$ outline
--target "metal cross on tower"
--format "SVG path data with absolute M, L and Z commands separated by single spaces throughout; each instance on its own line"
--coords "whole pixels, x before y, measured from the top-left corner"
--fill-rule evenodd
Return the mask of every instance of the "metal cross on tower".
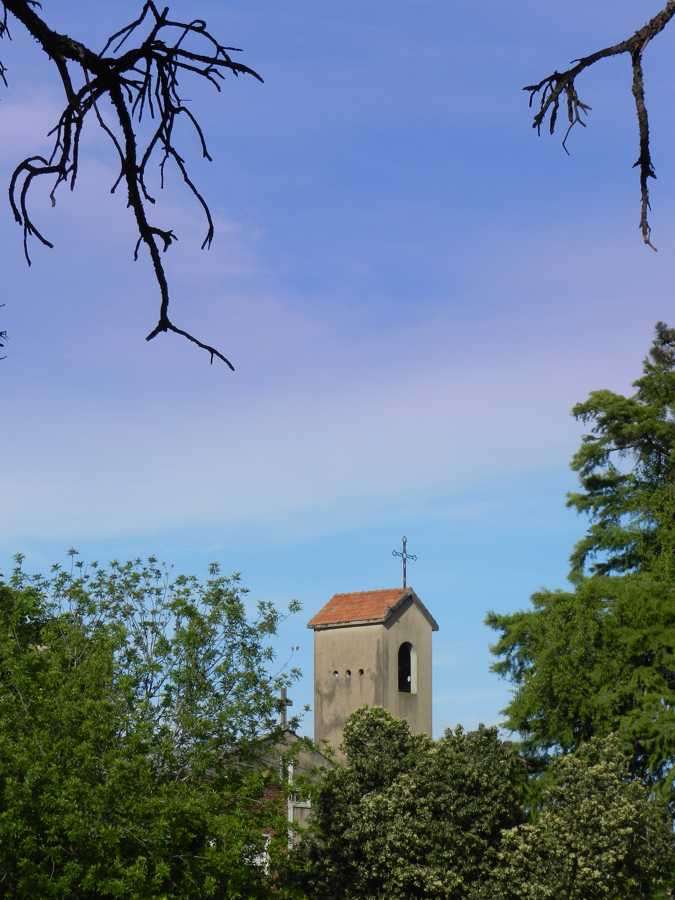
M 408 554 L 407 549 L 407 536 L 402 536 L 402 552 L 396 551 L 397 550 L 392 551 L 392 556 L 402 558 L 403 566 L 403 588 L 407 586 L 407 560 L 416 561 L 418 557 L 414 554 Z

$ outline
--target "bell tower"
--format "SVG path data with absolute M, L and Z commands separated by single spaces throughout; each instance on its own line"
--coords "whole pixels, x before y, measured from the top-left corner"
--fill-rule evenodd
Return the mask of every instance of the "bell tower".
M 337 750 L 341 742 L 344 724 L 349 715 L 363 705 L 382 707 L 395 716 L 404 719 L 415 733 L 432 733 L 432 632 L 438 631 L 438 624 L 411 587 L 398 588 L 334 595 L 307 625 L 314 630 L 314 738 L 318 745 L 325 741 Z

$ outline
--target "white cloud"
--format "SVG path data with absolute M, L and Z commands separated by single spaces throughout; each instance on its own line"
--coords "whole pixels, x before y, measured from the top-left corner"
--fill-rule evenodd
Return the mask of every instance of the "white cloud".
M 232 524 L 260 519 L 277 521 L 280 528 L 288 517 L 308 515 L 335 523 L 345 516 L 362 518 L 394 496 L 427 496 L 430 492 L 454 490 L 485 475 L 518 473 L 553 461 L 563 463 L 569 452 L 570 432 L 554 388 L 537 392 L 507 364 L 487 378 L 469 378 L 451 366 L 394 372 L 386 383 L 368 384 L 368 377 L 346 380 L 341 390 L 311 392 L 311 387 L 261 398 L 246 408 L 230 409 L 226 400 L 211 408 L 197 403 L 111 414 L 99 409 L 72 413 L 45 410 L 20 429 L 10 427 L 4 450 L 4 471 L 13 473 L 11 483 L 3 487 L 2 535 L 68 537 L 131 533 L 216 521 Z
M 404 330 L 388 325 L 355 334 L 350 319 L 304 299 L 249 292 L 235 298 L 221 287 L 236 266 L 255 268 L 255 241 L 227 222 L 233 242 L 232 256 L 190 251 L 176 258 L 175 275 L 184 289 L 193 286 L 192 303 L 176 300 L 173 314 L 200 334 L 222 334 L 244 364 L 234 377 L 205 366 L 190 366 L 190 382 L 183 386 L 183 361 L 199 351 L 167 336 L 145 351 L 141 344 L 133 361 L 118 357 L 123 344 L 109 334 L 113 323 L 129 329 L 131 316 L 154 311 L 154 300 L 119 276 L 119 284 L 98 284 L 98 316 L 92 316 L 83 332 L 80 310 L 63 307 L 63 321 L 72 316 L 73 348 L 79 372 L 86 372 L 86 389 L 73 389 L 74 366 L 54 379 L 43 377 L 30 388 L 31 358 L 16 366 L 22 397 L 5 406 L 1 537 L 51 537 L 68 540 L 150 532 L 216 523 L 233 526 L 263 521 L 284 531 L 294 528 L 321 531 L 380 520 L 399 504 L 421 505 L 435 514 L 430 498 L 454 493 L 482 481 L 566 465 L 579 433 L 567 412 L 595 386 L 626 388 L 648 343 L 650 308 L 657 309 L 672 267 L 659 261 L 650 268 L 626 246 L 585 246 L 582 236 L 552 257 L 557 235 L 514 236 L 482 267 L 478 250 L 466 254 L 466 265 L 475 269 L 474 285 L 462 296 L 453 298 Z M 86 194 L 73 208 L 82 233 L 96 224 L 96 183 L 108 182 L 109 170 L 89 166 Z M 126 210 L 120 202 L 112 231 L 113 241 L 124 235 Z M 533 317 L 532 296 L 520 302 L 527 290 L 541 297 L 540 318 Z M 125 311 L 104 318 L 123 291 Z M 176 206 L 175 213 L 192 229 L 193 213 Z M 639 306 L 632 301 L 638 283 L 647 299 Z M 471 507 L 460 514 L 479 517 L 490 510 Z M 572 291 L 595 300 L 590 312 Z M 489 308 L 489 320 L 479 322 L 481 303 Z M 504 295 L 504 303 L 490 306 L 496 291 Z

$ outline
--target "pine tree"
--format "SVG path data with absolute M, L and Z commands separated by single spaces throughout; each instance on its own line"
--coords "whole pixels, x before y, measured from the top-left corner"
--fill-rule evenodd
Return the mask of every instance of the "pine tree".
M 568 495 L 567 505 L 589 515 L 592 521 L 586 535 L 576 546 L 571 558 L 573 577 L 580 578 L 591 560 L 590 572 L 608 574 L 640 570 L 672 551 L 675 486 L 675 329 L 660 321 L 656 326 L 656 337 L 643 366 L 643 376 L 634 382 L 635 392 L 630 398 L 607 390 L 593 391 L 587 400 L 572 409 L 576 419 L 593 425 L 572 460 L 572 468 L 579 473 L 582 491 Z
M 630 398 L 608 391 L 594 391 L 586 402 L 574 406 L 573 415 L 592 426 L 571 464 L 580 476 L 582 491 L 569 495 L 568 504 L 591 517 L 590 529 L 572 552 L 571 591 L 541 591 L 533 595 L 531 609 L 506 615 L 488 614 L 486 623 L 501 634 L 492 651 L 497 658 L 492 670 L 510 680 L 515 689 L 506 710 L 505 726 L 521 735 L 524 750 L 537 765 L 545 765 L 549 756 L 574 752 L 593 737 L 617 732 L 630 754 L 632 773 L 668 796 L 675 816 L 675 349 L 675 330 L 658 322 L 655 340 Z

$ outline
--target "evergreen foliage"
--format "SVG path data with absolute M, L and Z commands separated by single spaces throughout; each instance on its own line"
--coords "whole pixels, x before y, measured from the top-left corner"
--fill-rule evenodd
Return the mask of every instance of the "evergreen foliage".
M 76 561 L 70 573 L 55 566 L 49 578 L 27 577 L 19 564 L 10 579 L 0 583 L 0 894 L 13 897 L 254 898 L 268 896 L 265 873 L 259 862 L 266 828 L 286 837 L 279 807 L 262 802 L 265 785 L 273 776 L 264 765 L 264 752 L 276 735 L 277 691 L 283 679 L 269 677 L 267 669 L 272 655 L 268 638 L 275 632 L 280 616 L 269 604 L 261 604 L 250 622 L 238 577 L 224 578 L 214 566 L 207 583 L 181 576 L 170 582 L 166 572 L 153 559 L 85 568 Z
M 651 349 L 643 364 L 643 376 L 634 382 L 635 393 L 628 397 L 606 390 L 593 391 L 585 402 L 575 405 L 572 412 L 576 419 L 592 426 L 572 460 L 572 468 L 579 473 L 582 491 L 568 495 L 568 505 L 590 516 L 591 524 L 586 535 L 577 545 L 572 555 L 572 577 L 579 579 L 592 558 L 591 573 L 608 574 L 641 570 L 665 555 L 669 562 L 669 574 L 675 579 L 673 530 L 675 511 L 675 330 L 659 321 Z
M 506 727 L 520 733 L 526 754 L 543 765 L 550 754 L 573 752 L 591 738 L 617 732 L 631 756 L 631 771 L 670 798 L 674 815 L 675 742 L 675 330 L 659 322 L 656 337 L 633 395 L 628 398 L 608 391 L 594 391 L 586 402 L 574 407 L 575 416 L 593 425 L 571 463 L 579 473 L 582 490 L 569 496 L 568 503 L 591 518 L 590 528 L 572 553 L 572 591 L 541 591 L 534 594 L 530 610 L 504 615 L 490 613 L 485 621 L 501 635 L 491 650 L 498 658 L 492 669 L 510 680 L 516 689 L 506 710 Z

